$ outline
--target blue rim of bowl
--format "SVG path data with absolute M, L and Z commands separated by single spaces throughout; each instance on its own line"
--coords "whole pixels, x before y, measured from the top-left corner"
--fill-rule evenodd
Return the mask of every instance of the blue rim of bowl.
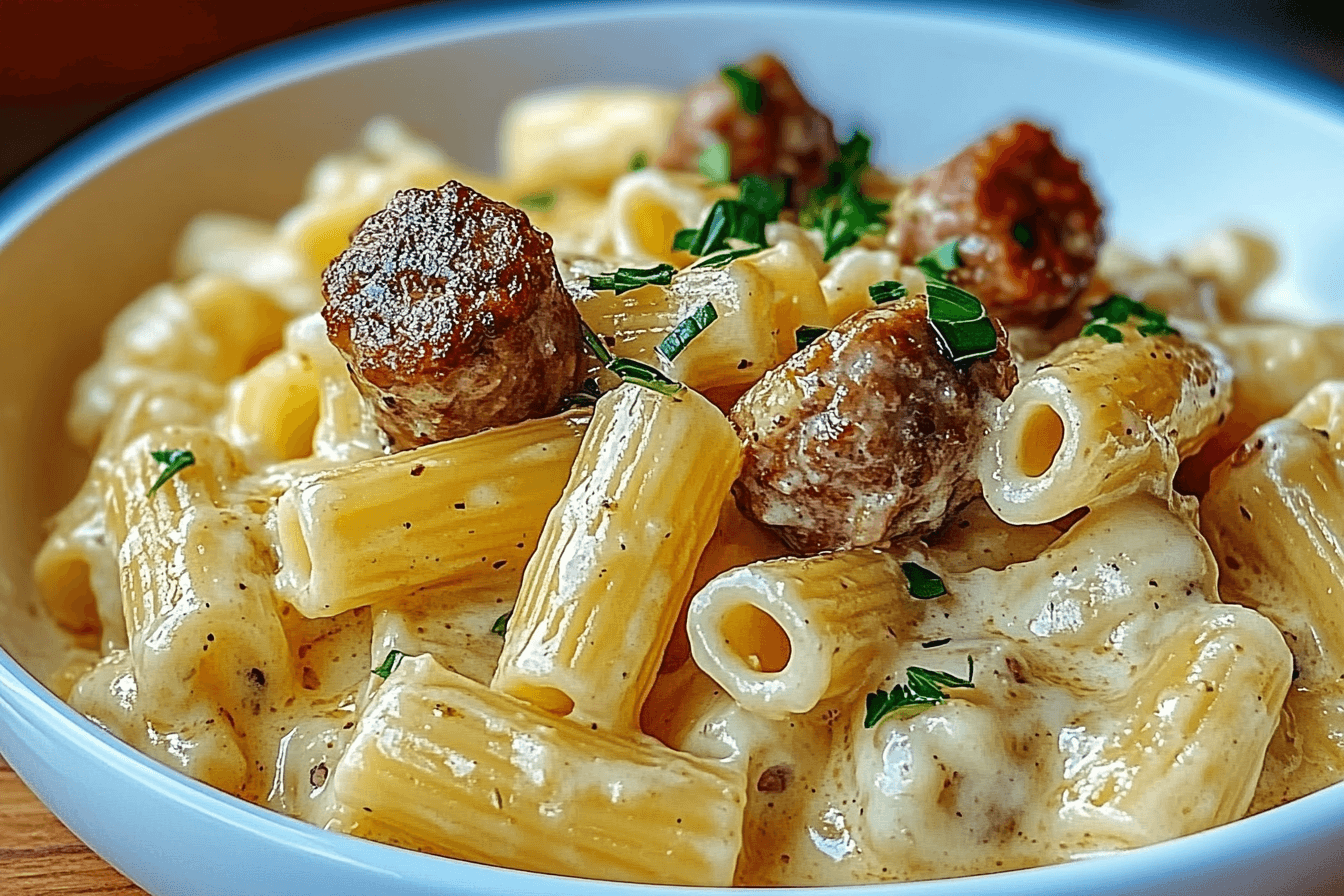
M 382 12 L 280 41 L 215 64 L 140 99 L 75 137 L 16 178 L 0 195 L 0 250 L 43 211 L 100 171 L 179 126 L 266 91 L 357 62 L 434 45 L 505 32 L 515 25 L 558 25 L 701 11 L 722 15 L 781 4 L 776 0 L 746 0 L 709 4 L 695 0 L 640 3 L 516 0 L 503 4 L 482 0 Z M 1269 51 L 1227 38 L 1210 36 L 1141 15 L 1120 15 L 1029 0 L 996 4 L 975 0 L 916 2 L 871 0 L 813 1 L 786 5 L 817 10 L 926 15 L 1075 41 L 1215 77 L 1344 124 L 1344 88 Z M 175 801 L 212 804 L 224 823 L 282 834 L 301 850 L 387 872 L 410 883 L 442 883 L 447 860 L 331 833 L 220 792 L 150 759 L 87 720 L 53 695 L 4 650 L 0 650 L 0 688 L 9 700 L 43 716 L 105 760 L 132 763 L 128 773 L 151 782 Z M 1277 840 L 1292 840 L 1327 823 L 1339 824 L 1338 784 L 1273 810 L 1283 834 L 1274 838 L 1254 817 L 1145 847 L 1086 860 L 966 878 L 881 884 L 865 892 L 899 892 L 900 896 L 943 896 L 988 880 L 1002 896 L 1028 896 L 1053 883 L 1153 882 L 1216 857 L 1261 854 Z M 500 885 L 548 876 L 467 864 Z M 586 880 L 585 888 L 645 894 L 654 887 Z M 800 888 L 809 893 L 850 896 L 858 891 L 851 887 Z M 701 889 L 701 894 L 778 893 L 772 889 Z

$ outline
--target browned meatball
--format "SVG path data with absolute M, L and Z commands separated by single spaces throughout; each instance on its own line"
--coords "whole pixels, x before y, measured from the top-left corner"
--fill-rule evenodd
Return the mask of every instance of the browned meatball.
M 911 262 L 953 238 L 962 237 L 958 247 L 964 265 L 951 274 L 950 279 L 977 294 L 992 315 L 1011 325 L 1049 326 L 1088 286 L 1103 236 L 1100 208 L 1077 163 L 1064 156 L 1056 146 L 1051 133 L 1027 122 L 1018 122 L 994 132 L 945 163 L 916 177 L 897 199 L 892 212 L 891 242 L 905 261 Z
M 549 236 L 535 229 L 521 210 L 491 200 L 461 183 L 450 182 L 435 190 L 409 189 L 398 192 L 385 209 L 369 217 L 354 234 L 350 248 L 337 257 L 324 273 L 324 315 L 330 340 L 346 358 L 353 379 L 397 449 L 448 439 L 550 413 L 578 383 L 582 342 L 578 315 L 558 272 Z
M 745 443 L 745 462 L 733 492 L 744 513 L 776 529 L 792 548 L 807 553 L 870 545 L 901 534 L 922 534 L 936 528 L 945 515 L 975 496 L 979 486 L 971 470 L 996 399 L 1005 398 L 1017 378 L 1001 326 L 996 354 L 960 371 L 939 352 L 922 297 L 911 297 L 857 313 L 768 373 L 737 402 L 729 417 Z
M 839 151 L 831 120 L 808 102 L 783 64 L 773 56 L 763 53 L 742 64 L 739 68 L 761 85 L 761 106 L 754 114 L 744 108 L 733 88 L 721 73 L 690 89 L 658 165 L 663 168 L 696 171 L 701 151 L 718 142 L 727 141 L 731 154 L 731 178 L 736 181 L 751 173 L 768 178 L 789 178 L 792 182 L 791 203 L 801 206 L 811 189 L 827 183 L 827 165 L 838 157 Z

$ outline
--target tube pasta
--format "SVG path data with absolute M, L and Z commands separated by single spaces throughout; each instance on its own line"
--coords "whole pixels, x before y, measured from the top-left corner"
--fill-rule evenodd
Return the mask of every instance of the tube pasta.
M 650 738 L 614 734 L 550 714 L 440 668 L 429 656 L 403 659 L 365 711 L 332 782 L 338 809 L 328 827 L 394 844 L 518 868 L 645 883 L 728 885 L 738 856 L 745 786 L 740 770 L 670 750 Z
M 1220 355 L 1197 342 L 1173 336 L 1140 337 L 1127 326 L 1123 342 L 1110 343 L 1090 335 L 1074 339 L 1049 354 L 1033 374 L 1022 381 L 999 410 L 999 424 L 982 453 L 980 476 L 986 501 L 1001 519 L 1016 524 L 1046 523 L 1070 512 L 1141 488 L 1167 495 L 1180 458 L 1194 454 L 1231 409 L 1231 371 Z
M 1344 553 L 1337 534 L 1344 525 L 1344 421 L 1344 382 L 1330 381 L 1317 386 L 1287 417 L 1261 426 L 1240 450 L 1215 468 L 1201 512 L 1202 527 L 1218 560 L 1225 599 L 1252 607 L 1274 621 L 1292 645 L 1298 675 L 1287 698 L 1280 734 L 1271 746 L 1254 807 L 1263 809 L 1322 787 L 1344 775 L 1344 749 L 1330 732 L 1337 730 L 1344 713 L 1344 688 L 1338 673 L 1344 666 L 1344 610 L 1339 585 L 1344 579 Z
M 710 581 L 691 601 L 687 622 L 692 653 L 698 665 L 746 709 L 773 718 L 806 712 L 823 699 L 854 694 L 867 683 L 867 673 L 888 637 L 893 605 L 904 596 L 901 590 L 904 579 L 898 562 L 890 554 L 862 550 L 754 563 L 726 572 Z
M 207 212 L 195 216 L 188 224 L 176 248 L 174 266 L 177 278 L 187 279 L 206 273 L 228 277 L 271 296 L 280 307 L 291 313 L 306 313 L 319 309 L 323 299 L 318 284 L 310 275 L 307 260 L 293 247 L 279 239 L 274 225 L 242 216 L 215 212 Z
M 76 382 L 74 403 L 68 415 L 69 431 L 82 446 L 92 447 L 118 406 L 136 391 L 171 392 L 204 405 L 218 402 L 218 387 L 279 346 L 285 316 L 269 296 L 228 278 L 205 273 L 181 285 L 165 284 L 152 288 L 124 309 L 108 328 L 101 359 Z
M 833 325 L 851 315 L 874 305 L 868 291 L 869 286 L 880 281 L 900 279 L 900 261 L 895 252 L 888 249 L 873 249 L 856 246 L 844 250 L 834 259 L 829 270 L 821 280 L 820 284 Z
M 556 713 L 616 730 L 637 730 L 640 708 L 651 687 L 697 560 L 712 535 L 718 512 L 741 465 L 741 445 L 725 417 L 703 397 L 688 389 L 671 396 L 626 383 L 599 400 L 562 497 L 548 516 L 536 551 L 528 563 L 492 687 Z
M 331 616 L 398 595 L 492 579 L 516 583 L 577 451 L 584 428 L 581 416 L 568 415 L 520 423 L 300 477 L 280 496 L 271 520 L 279 562 L 277 593 L 308 617 Z
M 397 190 L 412 187 L 433 188 L 452 178 L 469 184 L 487 195 L 501 195 L 502 188 L 485 176 L 452 163 L 437 147 L 411 133 L 402 123 L 390 117 L 378 117 L 369 122 L 360 135 L 358 149 L 321 158 L 308 178 L 304 200 L 284 215 L 276 224 L 276 236 L 306 262 L 310 275 L 318 275 L 334 257 L 346 248 L 351 234 L 365 218 L 382 208 Z
M 599 334 L 615 339 L 626 355 L 656 367 L 691 388 L 725 390 L 735 398 L 766 371 L 788 357 L 796 349 L 795 332 L 802 320 L 803 303 L 815 300 L 804 284 L 814 282 L 800 253 L 790 247 L 775 248 L 718 268 L 708 267 L 685 270 L 674 276 L 669 286 L 645 286 L 617 295 L 610 291 L 582 290 L 575 300 L 584 320 Z M 680 322 L 708 302 L 714 307 L 718 317 L 670 362 L 656 351 L 659 344 Z M 600 272 L 600 267 L 587 262 L 574 262 L 572 273 L 586 276 Z M 753 260 L 765 256 L 763 266 Z M 779 288 L 772 276 L 784 285 Z
M 600 191 L 631 168 L 632 160 L 641 153 L 649 160 L 656 156 L 665 144 L 682 101 L 675 95 L 644 89 L 582 88 L 532 95 L 513 104 L 501 124 L 502 167 L 506 181 L 521 194 L 573 184 Z
M 600 242 L 588 247 L 589 251 L 600 252 L 607 249 L 618 258 L 634 260 L 638 262 L 675 260 L 677 254 L 672 248 L 673 240 L 678 230 L 698 227 L 716 199 L 735 196 L 733 187 L 707 187 L 701 175 L 646 168 L 625 174 L 615 180 L 608 195 L 606 217 L 610 224 L 610 246 Z

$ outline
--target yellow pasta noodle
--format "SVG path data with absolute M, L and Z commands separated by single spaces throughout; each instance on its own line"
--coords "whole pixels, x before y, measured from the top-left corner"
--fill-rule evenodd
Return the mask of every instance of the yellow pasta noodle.
M 308 616 L 329 616 L 402 594 L 486 579 L 500 579 L 516 583 L 537 541 L 543 521 L 560 494 L 584 430 L 584 416 L 574 414 L 525 422 L 301 477 L 280 496 L 271 521 L 280 565 L 276 578 L 278 593 Z
M 1168 494 L 1180 458 L 1194 454 L 1231 410 L 1231 372 L 1223 358 L 1200 343 L 1175 336 L 1142 336 L 1125 324 L 1123 341 L 1112 343 L 1095 336 L 1082 336 L 1062 345 L 1045 358 L 1035 372 L 1022 381 L 999 410 L 999 425 L 986 444 L 979 471 L 986 501 L 1001 519 L 1016 524 L 1045 523 L 1085 506 L 1140 489 Z
M 562 497 L 548 518 L 535 554 L 529 560 L 492 688 L 607 729 L 636 730 L 641 706 L 651 687 L 698 558 L 713 533 L 721 505 L 742 463 L 739 440 L 722 414 L 704 398 L 688 388 L 670 396 L 632 384 L 624 384 L 600 399 Z
M 773 718 L 808 711 L 823 699 L 856 692 L 867 684 L 867 674 L 886 637 L 893 607 L 903 596 L 901 566 L 892 556 L 878 551 L 860 550 L 753 563 L 727 572 L 710 581 L 691 601 L 687 624 L 695 661 L 745 708 Z
M 335 814 L 328 827 L 390 843 L 523 869 L 646 883 L 728 885 L 737 861 L 745 787 L 741 772 L 719 763 L 677 753 L 648 738 L 615 734 L 551 714 L 440 668 L 430 657 L 404 658 L 364 711 L 352 742 L 332 780 L 336 801 L 350 811 Z

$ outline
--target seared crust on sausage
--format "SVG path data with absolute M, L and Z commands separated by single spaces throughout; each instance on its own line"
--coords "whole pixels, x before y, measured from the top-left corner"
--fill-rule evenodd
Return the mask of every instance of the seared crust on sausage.
M 662 168 L 696 171 L 702 150 L 721 141 L 727 141 L 731 154 L 731 178 L 735 181 L 753 173 L 770 179 L 787 178 L 792 181 L 791 203 L 795 208 L 803 203 L 811 189 L 827 183 L 827 165 L 838 157 L 839 151 L 831 120 L 809 103 L 783 64 L 772 55 L 761 54 L 741 64 L 740 69 L 761 84 L 762 102 L 759 112 L 747 112 L 721 73 L 691 88 L 674 126 L 668 144 L 657 163 Z
M 945 163 L 916 177 L 894 203 L 889 241 L 907 264 L 958 236 L 963 265 L 948 278 L 979 296 L 989 312 L 1009 325 L 1049 326 L 1088 286 L 1103 236 L 1100 208 L 1090 187 L 1081 177 L 1079 165 L 1059 152 L 1051 133 L 1029 122 L 1017 122 L 994 132 Z
M 327 301 L 322 311 L 331 341 L 346 358 L 353 379 L 397 449 L 456 437 L 550 413 L 578 383 L 582 342 L 578 314 L 559 276 L 548 235 L 535 229 L 522 211 L 492 200 L 457 182 L 450 182 L 435 190 L 409 189 L 398 192 L 385 209 L 369 217 L 353 236 L 351 247 L 334 260 L 322 277 Z
M 960 371 L 938 351 L 923 297 L 909 297 L 855 314 L 768 373 L 735 404 L 729 417 L 745 444 L 745 464 L 733 491 L 745 514 L 775 529 L 793 549 L 806 553 L 871 545 L 901 534 L 923 534 L 936 528 L 945 515 L 969 501 L 979 490 L 972 468 L 996 400 L 1004 399 L 1018 378 L 1000 325 L 997 353 Z

